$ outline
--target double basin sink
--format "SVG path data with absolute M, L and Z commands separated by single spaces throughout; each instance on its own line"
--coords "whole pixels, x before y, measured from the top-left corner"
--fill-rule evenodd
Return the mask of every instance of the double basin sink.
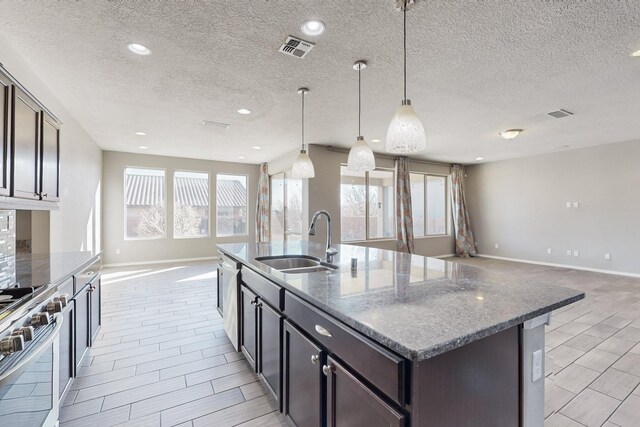
M 329 272 L 337 270 L 338 266 L 322 261 L 318 258 L 306 255 L 284 255 L 280 256 L 268 256 L 254 258 L 258 261 L 278 271 L 289 274 L 298 274 L 320 272 Z

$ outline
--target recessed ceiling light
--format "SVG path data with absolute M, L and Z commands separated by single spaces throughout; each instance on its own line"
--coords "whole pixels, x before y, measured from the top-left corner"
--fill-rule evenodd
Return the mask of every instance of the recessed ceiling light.
M 474 160 L 479 161 L 484 160 L 484 157 L 478 157 Z
M 246 158 L 243 156 L 238 156 L 238 159 L 242 160 Z
M 136 134 L 134 135 L 140 136 L 144 136 L 148 135 L 144 132 L 139 131 L 134 133 Z
M 325 24 L 321 21 L 316 19 L 312 19 L 306 21 L 302 24 L 301 29 L 303 33 L 309 36 L 317 36 L 323 33 L 325 29 Z
M 135 43 L 128 43 L 127 46 L 130 51 L 138 55 L 146 56 L 151 54 L 151 50 L 145 46 Z
M 380 139 L 372 139 L 371 142 L 374 143 L 379 143 L 380 141 Z
M 640 50 L 638 50 L 634 52 L 630 55 L 633 57 L 640 57 Z
M 139 148 L 143 150 L 149 149 L 148 148 L 148 147 L 143 145 L 139 146 Z
M 246 115 L 250 114 L 251 112 L 250 110 L 243 108 L 239 109 L 237 111 L 239 114 Z
M 519 134 L 523 132 L 523 129 L 507 129 L 509 130 L 504 130 L 499 133 L 503 138 L 508 140 L 516 138 Z
M 253 146 L 252 148 L 256 150 L 261 150 L 261 147 L 259 146 Z

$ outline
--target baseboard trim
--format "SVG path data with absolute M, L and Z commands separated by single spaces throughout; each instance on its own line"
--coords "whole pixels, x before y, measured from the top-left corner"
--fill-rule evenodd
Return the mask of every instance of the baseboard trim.
M 137 266 L 146 265 L 151 265 L 172 263 L 183 262 L 193 262 L 214 260 L 219 257 L 212 256 L 212 257 L 187 258 L 175 259 L 169 259 L 150 261 L 137 262 L 123 263 L 115 263 L 105 264 L 102 266 L 106 268 L 117 267 Z
M 482 254 L 477 254 L 478 257 L 500 260 L 524 263 L 547 266 L 564 268 L 578 270 L 600 273 L 623 276 L 640 278 L 640 273 L 634 273 L 592 268 L 572 265 L 553 263 L 538 261 L 514 258 L 504 257 Z
M 446 255 L 431 256 L 431 258 L 441 259 L 444 258 L 453 257 L 456 255 L 454 254 L 444 254 Z

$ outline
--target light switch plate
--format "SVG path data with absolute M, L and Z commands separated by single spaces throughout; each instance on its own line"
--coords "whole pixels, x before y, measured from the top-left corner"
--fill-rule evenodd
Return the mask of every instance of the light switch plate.
M 575 257 L 579 257 L 579 251 L 575 250 L 573 252 L 573 256 Z
M 570 256 L 572 255 L 572 251 L 571 250 L 567 250 L 566 253 L 569 257 Z
M 580 204 L 579 202 L 573 202 L 573 208 L 579 208 Z
M 552 249 L 550 248 L 547 249 L 547 254 L 552 254 Z
M 542 350 L 536 350 L 532 355 L 532 382 L 536 382 L 542 378 Z
M 499 249 L 499 244 L 497 243 L 495 243 L 495 249 Z
M 609 253 L 605 253 L 604 256 L 605 260 L 611 260 L 611 254 Z
M 572 205 L 571 202 L 566 202 L 566 206 L 567 208 L 571 208 Z

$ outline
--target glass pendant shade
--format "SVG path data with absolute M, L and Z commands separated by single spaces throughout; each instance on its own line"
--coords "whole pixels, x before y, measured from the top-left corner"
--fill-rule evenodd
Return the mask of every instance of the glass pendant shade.
M 313 164 L 310 158 L 305 150 L 301 150 L 294 162 L 292 168 L 291 174 L 292 178 L 301 179 L 314 178 L 315 172 Z
M 375 159 L 374 154 L 369 145 L 365 142 L 363 137 L 359 136 L 349 152 L 347 169 L 351 171 L 357 171 L 361 172 L 366 171 L 371 171 L 375 169 Z
M 426 136 L 424 128 L 421 121 L 411 105 L 409 100 L 406 100 L 396 111 L 392 119 L 388 128 L 386 140 L 386 151 L 390 153 L 401 154 L 416 153 L 426 149 Z

